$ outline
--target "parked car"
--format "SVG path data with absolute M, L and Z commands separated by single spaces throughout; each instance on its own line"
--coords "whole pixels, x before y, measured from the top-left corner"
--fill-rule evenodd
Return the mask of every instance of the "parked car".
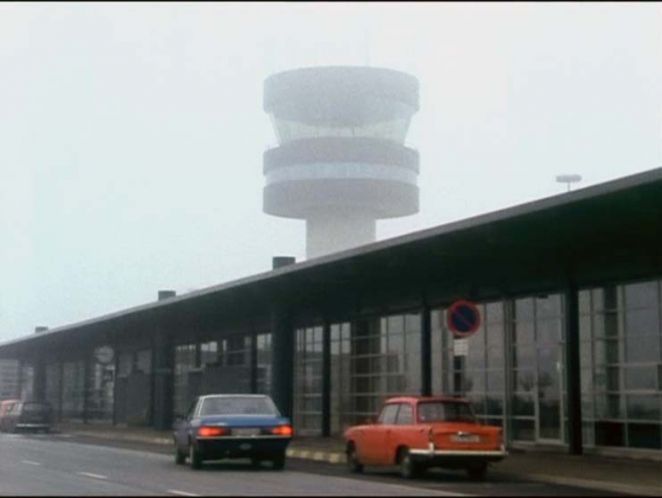
M 176 418 L 174 430 L 175 460 L 176 464 L 183 464 L 188 457 L 190 465 L 193 469 L 199 469 L 205 460 L 217 460 L 227 458 L 250 458 L 253 464 L 257 466 L 264 460 L 271 460 L 275 469 L 284 469 L 286 457 L 286 449 L 293 435 L 293 428 L 288 418 L 282 417 L 270 397 L 265 395 L 233 394 L 204 395 L 194 399 L 187 416 Z
M 50 404 L 44 402 L 13 400 L 7 400 L 2 403 L 2 409 L 0 409 L 0 429 L 7 432 L 16 432 L 20 430 L 28 430 L 49 432 L 52 425 L 52 410 Z
M 409 479 L 429 467 L 464 468 L 471 478 L 485 478 L 488 463 L 499 461 L 507 455 L 502 440 L 502 431 L 500 427 L 484 425 L 477 422 L 471 405 L 465 398 L 404 396 L 392 398 L 386 401 L 376 422 L 352 427 L 344 432 L 348 466 L 352 472 L 362 472 L 364 465 L 399 465 L 401 475 Z

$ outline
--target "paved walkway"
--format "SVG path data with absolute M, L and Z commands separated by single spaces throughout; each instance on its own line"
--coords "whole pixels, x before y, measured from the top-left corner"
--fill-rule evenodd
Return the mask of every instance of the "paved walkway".
M 648 496 L 662 496 L 662 461 L 605 457 L 593 455 L 574 456 L 556 452 L 534 452 L 512 451 L 507 458 L 491 467 L 490 472 L 501 476 L 608 491 Z M 168 445 L 172 443 L 172 432 L 136 427 L 119 427 L 108 425 L 86 424 L 62 424 L 57 428 L 60 432 L 104 439 L 123 440 Z M 339 439 L 321 438 L 295 437 L 288 449 L 288 457 L 309 459 L 337 464 L 344 464 L 343 442 Z

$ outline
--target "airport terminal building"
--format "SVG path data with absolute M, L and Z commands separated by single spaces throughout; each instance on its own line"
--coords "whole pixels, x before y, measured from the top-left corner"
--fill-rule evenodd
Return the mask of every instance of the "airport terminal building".
M 508 447 L 555 448 L 575 454 L 597 452 L 625 456 L 662 457 L 662 167 L 643 173 L 437 227 L 331 254 L 180 296 L 163 291 L 157 301 L 0 344 L 0 359 L 20 361 L 16 396 L 49 400 L 60 421 L 141 425 L 170 429 L 174 414 L 185 412 L 194 396 L 204 393 L 254 392 L 271 394 L 282 412 L 292 417 L 298 435 L 339 436 L 347 426 L 366 420 L 390 394 L 455 394 L 470 398 L 480 419 L 503 427 Z M 459 298 L 477 302 L 481 313 L 480 329 L 468 337 L 457 337 L 447 328 L 446 309 Z

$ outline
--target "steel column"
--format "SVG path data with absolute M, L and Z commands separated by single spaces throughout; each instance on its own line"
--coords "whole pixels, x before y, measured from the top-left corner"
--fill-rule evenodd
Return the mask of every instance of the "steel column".
M 322 384 L 322 437 L 329 437 L 331 433 L 331 329 L 329 321 L 325 320 L 323 326 Z
M 565 301 L 566 341 L 566 349 L 565 353 L 566 363 L 566 378 L 568 411 L 568 433 L 569 453 L 575 455 L 581 455 L 583 451 L 581 396 L 580 361 L 579 320 L 578 292 L 576 287 L 571 285 L 564 294 Z
M 432 393 L 432 369 L 431 320 L 431 309 L 428 303 L 424 301 L 421 312 L 421 394 L 425 396 L 430 396 Z
M 163 332 L 156 333 L 152 344 L 153 352 L 153 368 L 152 418 L 154 427 L 159 430 L 166 430 L 171 429 L 173 420 L 174 388 L 174 348 L 170 337 Z
M 272 380 L 272 398 L 283 416 L 291 418 L 293 414 L 294 362 L 295 347 L 294 334 L 291 317 L 289 312 L 285 310 L 276 310 L 272 312 L 272 371 L 273 375 Z

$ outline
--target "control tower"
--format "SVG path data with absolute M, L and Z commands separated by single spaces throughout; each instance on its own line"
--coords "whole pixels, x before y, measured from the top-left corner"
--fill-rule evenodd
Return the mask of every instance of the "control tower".
M 263 171 L 267 181 L 263 191 L 263 206 L 266 213 L 276 216 L 306 220 L 306 257 L 311 258 L 376 241 L 376 220 L 416 214 L 419 208 L 419 193 L 417 182 L 419 167 L 419 156 L 417 151 L 404 145 L 411 118 L 418 109 L 418 82 L 416 78 L 403 72 L 382 68 L 349 66 L 330 66 L 296 69 L 275 74 L 265 79 L 263 108 L 271 117 L 279 145 L 264 152 Z

